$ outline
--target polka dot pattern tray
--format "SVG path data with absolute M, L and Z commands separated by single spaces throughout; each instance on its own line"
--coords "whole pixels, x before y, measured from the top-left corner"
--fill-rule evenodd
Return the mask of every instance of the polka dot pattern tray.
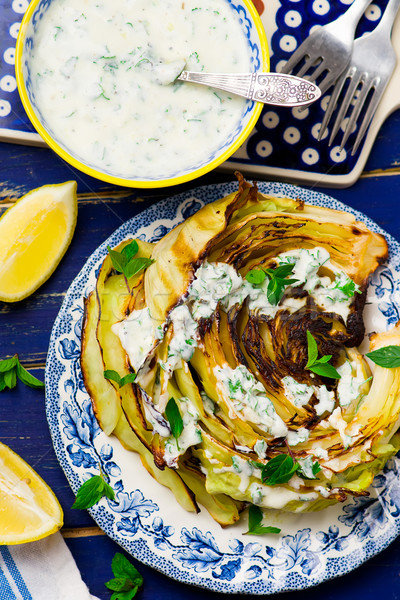
M 340 151 L 341 131 L 336 137 L 332 145 L 328 146 L 330 134 L 329 129 L 321 141 L 317 140 L 321 123 L 328 103 L 330 90 L 316 103 L 304 110 L 265 106 L 256 126 L 248 140 L 224 166 L 235 167 L 252 176 L 299 181 L 339 187 L 349 186 L 357 180 L 362 171 L 381 125 L 391 112 L 400 107 L 400 67 L 398 66 L 393 75 L 366 137 L 355 155 L 351 157 L 351 151 L 357 132 L 352 133 L 344 149 Z M 315 26 L 331 22 L 347 10 L 353 0 L 264 0 L 265 7 L 259 7 L 260 2 L 255 2 L 262 18 L 268 37 L 271 55 L 271 70 L 278 71 Z M 373 0 L 360 22 L 356 33 L 357 37 L 376 28 L 388 0 Z M 400 12 L 393 30 L 392 39 L 400 66 Z
M 0 0 L 0 140 L 21 142 L 32 144 L 44 145 L 44 143 L 31 124 L 23 108 L 18 93 L 15 75 L 15 46 L 20 24 L 24 13 L 29 5 L 29 0 Z
M 400 66 L 394 73 L 365 139 L 355 155 L 351 157 L 351 146 L 356 134 L 351 135 L 345 149 L 339 150 L 340 133 L 332 146 L 328 147 L 329 131 L 319 143 L 318 132 L 329 98 L 329 90 L 320 101 L 303 110 L 265 106 L 256 127 L 241 148 L 222 166 L 223 170 L 239 169 L 248 176 L 290 180 L 339 187 L 349 186 L 357 180 L 362 171 L 376 136 L 383 122 L 391 112 L 400 107 L 400 98 L 396 90 L 400 89 Z M 281 66 L 316 25 L 322 25 L 335 19 L 347 9 L 353 0 L 253 0 L 260 14 L 267 33 L 271 54 L 271 70 L 279 71 Z M 20 101 L 14 73 L 15 53 L 15 44 L 21 19 L 29 4 L 29 0 L 0 0 L 0 140 L 45 145 L 30 123 Z M 372 30 L 379 21 L 387 0 L 373 0 L 359 24 L 357 35 Z M 400 62 L 400 13 L 394 27 L 392 39 Z

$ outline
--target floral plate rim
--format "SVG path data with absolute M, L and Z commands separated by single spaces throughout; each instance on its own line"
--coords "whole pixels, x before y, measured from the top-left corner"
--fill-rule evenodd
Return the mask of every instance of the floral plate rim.
M 69 287 L 52 330 L 45 373 L 46 389 L 46 413 L 56 455 L 74 493 L 90 474 L 98 474 L 98 463 L 110 479 L 116 492 L 115 502 L 104 498 L 89 511 L 101 529 L 135 558 L 178 581 L 224 593 L 268 594 L 308 588 L 349 572 L 388 546 L 400 532 L 400 483 L 396 485 L 394 473 L 400 468 L 400 460 L 395 457 L 375 479 L 374 488 L 375 497 L 352 499 L 330 512 L 325 531 L 311 513 L 303 514 L 304 526 L 278 538 L 231 538 L 198 515 L 189 518 L 190 527 L 172 525 L 163 518 L 165 507 L 157 501 L 162 495 L 162 488 L 156 492 L 156 501 L 143 494 L 143 481 L 125 489 L 126 468 L 123 474 L 118 464 L 118 447 L 99 428 L 93 414 L 89 397 L 84 388 L 79 363 L 81 322 L 83 310 L 83 298 L 94 285 L 96 272 L 107 251 L 107 245 L 114 245 L 131 234 L 154 241 L 164 235 L 166 231 L 202 206 L 237 189 L 237 184 L 233 182 L 198 187 L 163 200 L 149 207 L 122 225 L 94 251 Z M 261 192 L 303 198 L 306 202 L 350 212 L 374 231 L 384 234 L 388 242 L 390 254 L 389 264 L 380 268 L 380 280 L 374 284 L 382 307 L 384 299 L 390 299 L 397 316 L 400 304 L 392 298 L 400 267 L 400 245 L 367 216 L 322 193 L 279 182 L 257 182 Z M 393 315 L 389 311 L 384 316 L 386 325 L 390 324 Z M 205 522 L 207 526 L 206 532 L 199 528 Z

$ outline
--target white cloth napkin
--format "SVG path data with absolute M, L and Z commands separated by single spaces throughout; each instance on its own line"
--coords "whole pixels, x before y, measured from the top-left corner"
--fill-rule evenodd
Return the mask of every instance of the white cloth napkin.
M 12 546 L 0 546 L 0 600 L 99 600 L 90 594 L 88 589 L 82 579 L 74 559 L 61 534 L 58 532 L 39 541 Z

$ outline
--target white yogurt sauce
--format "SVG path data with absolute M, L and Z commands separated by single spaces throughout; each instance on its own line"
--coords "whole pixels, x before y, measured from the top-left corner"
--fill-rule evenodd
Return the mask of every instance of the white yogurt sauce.
M 274 437 L 282 437 L 286 436 L 288 430 L 284 422 L 277 413 L 272 402 L 267 396 L 263 385 L 255 379 L 251 372 L 243 365 L 238 365 L 234 370 L 227 364 L 222 367 L 215 367 L 214 372 L 217 381 L 217 385 L 228 404 L 233 408 L 232 419 L 237 413 L 241 413 L 245 419 L 256 424 L 262 429 Z
M 151 318 L 149 309 L 147 308 L 132 311 L 128 317 L 124 320 L 114 324 L 111 328 L 114 333 L 119 337 L 122 346 L 128 355 L 131 366 L 137 371 L 141 367 L 149 353 L 153 347 L 155 342 L 155 327 L 153 319 Z
M 188 70 L 219 72 L 250 72 L 251 68 L 248 44 L 237 15 L 225 1 L 217 0 L 96 0 L 59 0 L 51 5 L 40 21 L 30 63 L 33 90 L 37 105 L 54 135 L 74 155 L 87 164 L 122 177 L 157 178 L 189 169 L 203 161 L 216 149 L 221 146 L 238 123 L 245 106 L 245 99 L 205 87 L 180 82 L 164 85 L 178 75 L 184 65 Z

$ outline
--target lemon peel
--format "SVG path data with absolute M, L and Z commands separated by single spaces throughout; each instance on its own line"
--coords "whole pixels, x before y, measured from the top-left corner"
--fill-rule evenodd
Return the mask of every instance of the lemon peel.
M 60 184 L 46 185 L 33 190 L 22 197 L 0 217 L 0 300 L 7 302 L 15 302 L 26 298 L 39 288 L 52 274 L 65 253 L 72 239 L 77 219 L 77 198 L 76 191 L 77 185 L 75 181 L 69 181 Z
M 38 474 L 17 454 L 7 446 L 0 442 L 0 545 L 5 544 L 9 545 L 23 543 L 37 540 L 47 536 L 59 530 L 63 523 L 63 511 L 54 493 Z

